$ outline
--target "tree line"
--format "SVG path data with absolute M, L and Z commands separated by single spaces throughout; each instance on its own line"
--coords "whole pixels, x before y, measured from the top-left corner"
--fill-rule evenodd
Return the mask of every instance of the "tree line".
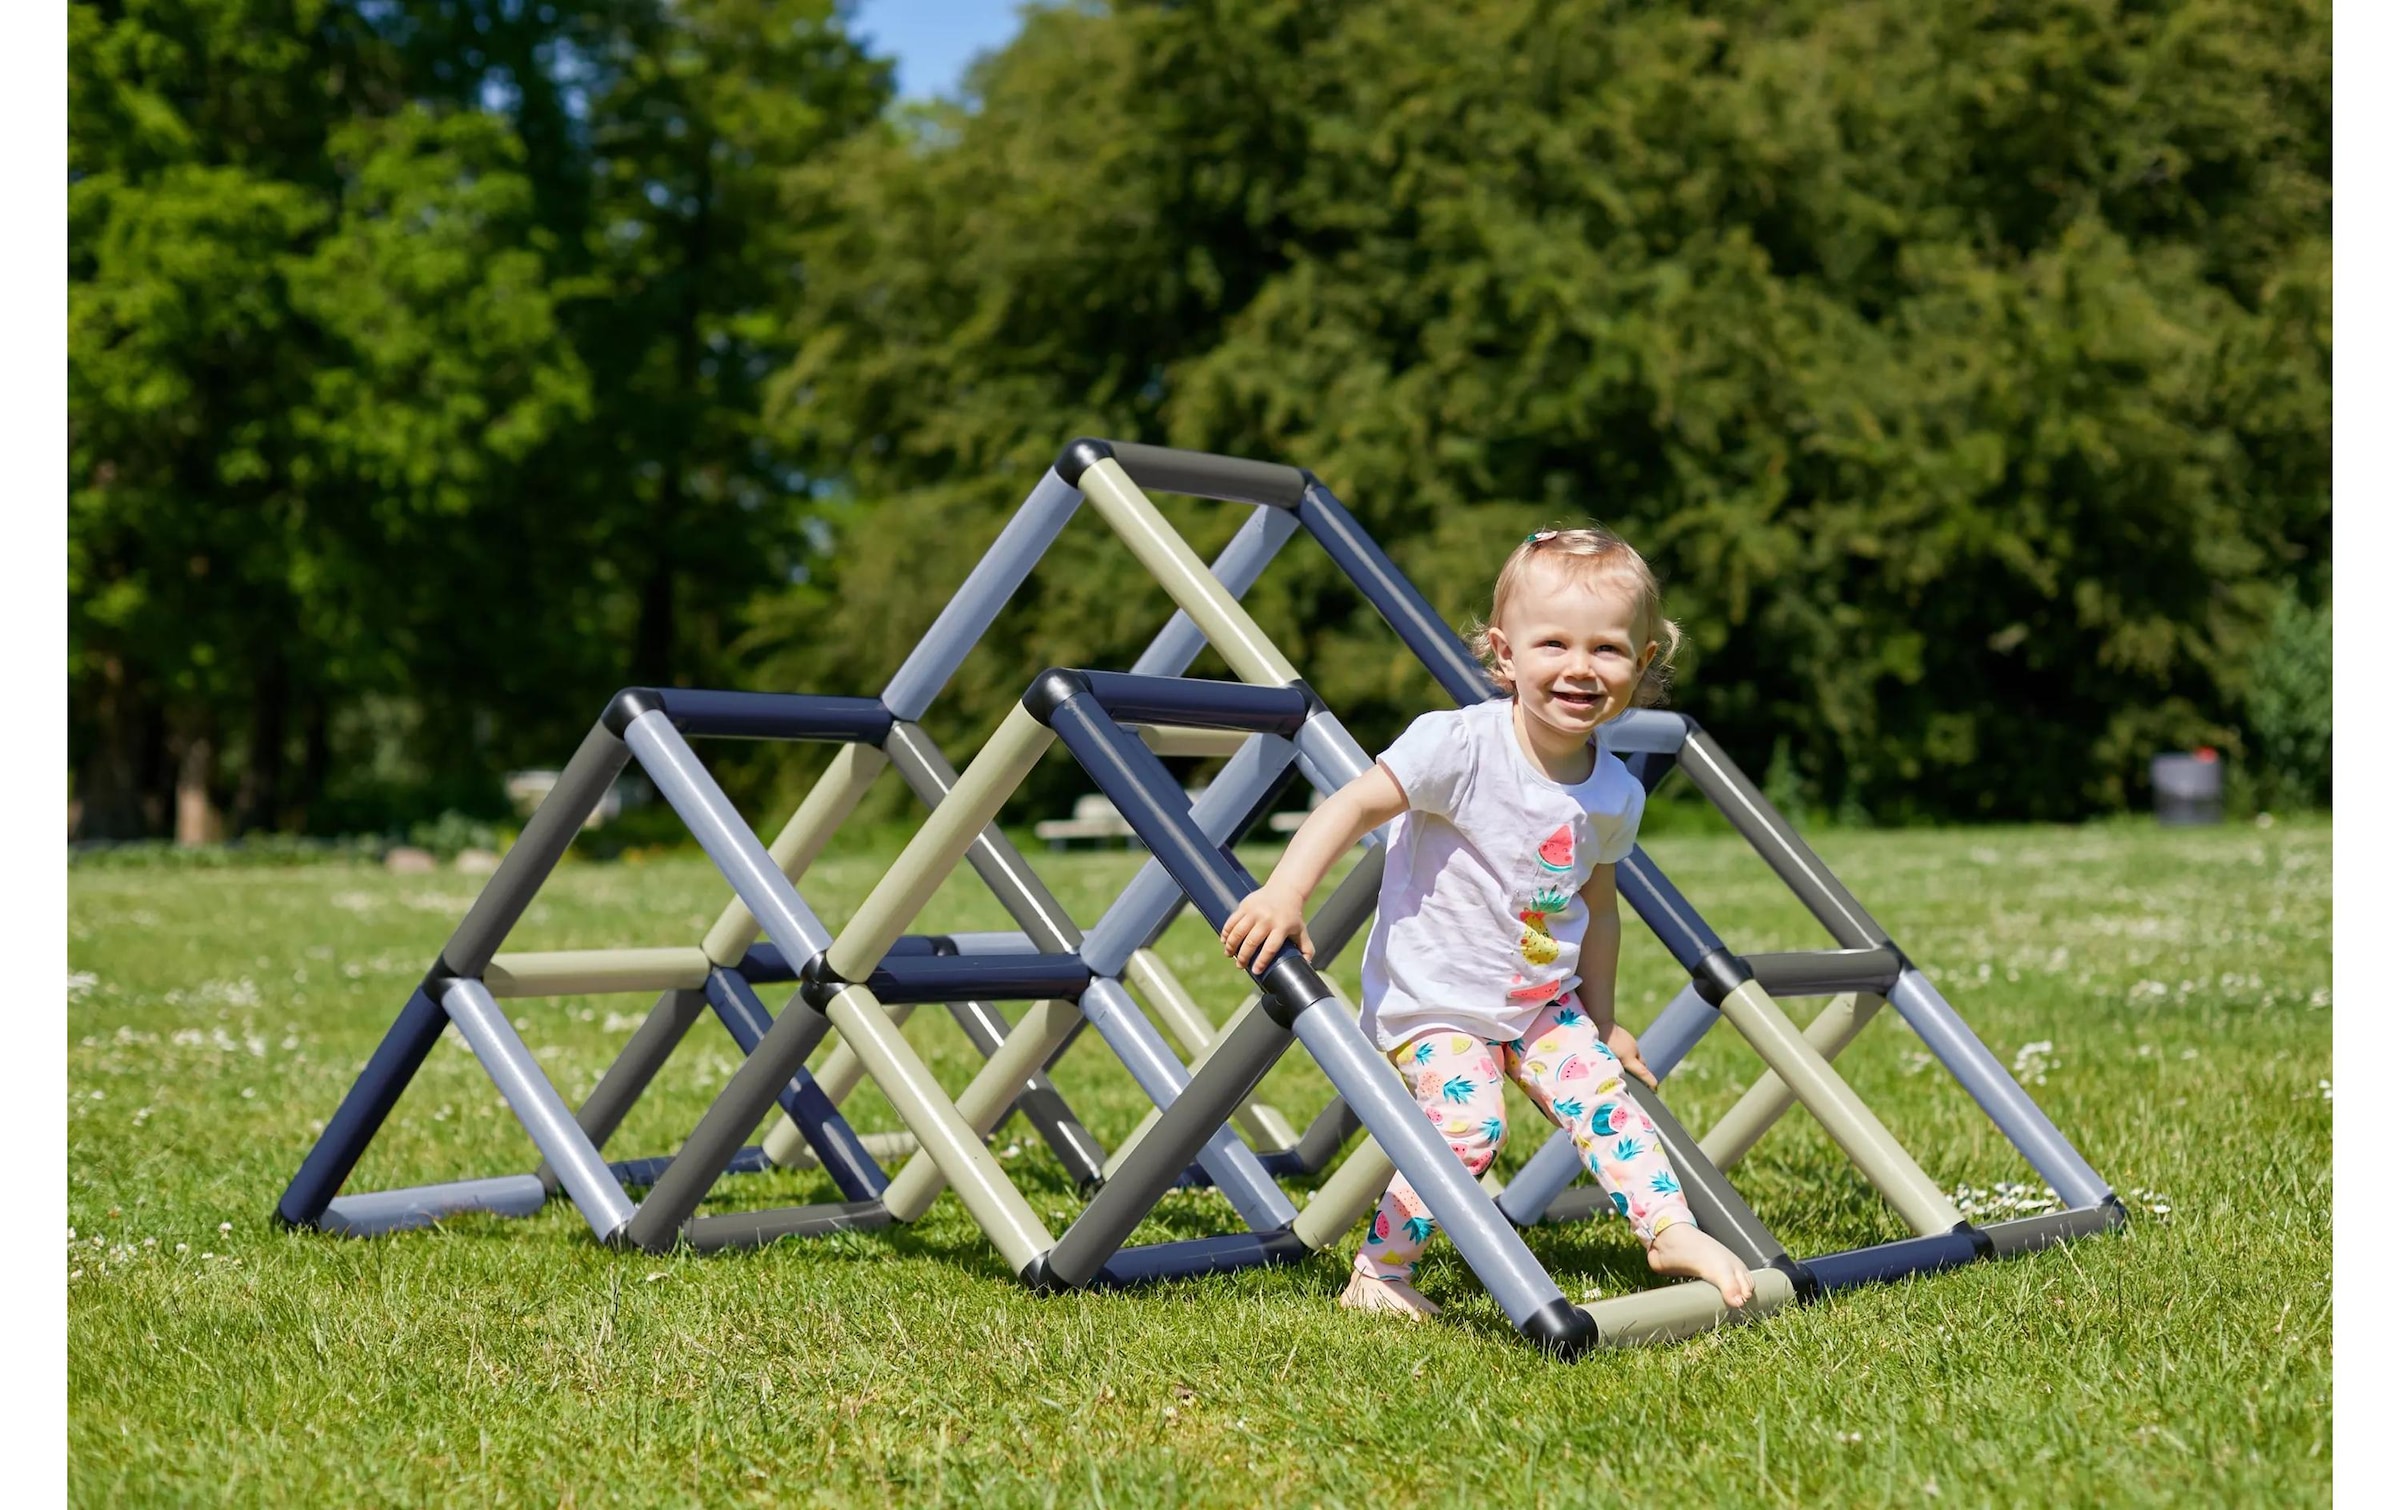
M 955 103 L 894 104 L 890 70 L 826 0 L 80 0 L 70 6 L 70 781 L 79 835 L 366 830 L 443 810 L 496 811 L 501 770 L 560 761 L 609 690 L 632 681 L 871 693 L 892 671 L 1063 439 L 1088 432 L 1285 460 L 1323 476 L 1451 619 L 1477 613 L 1501 555 L 1531 527 L 1598 519 L 1650 554 L 1689 637 L 1676 700 L 1809 805 L 1875 819 L 2072 818 L 2138 800 L 2150 753 L 2206 742 L 2300 801 L 2327 789 L 2313 668 L 2330 660 L 2330 11 L 2320 0 L 1737 0 L 1569 4 L 1522 0 L 1151 0 L 1037 9 Z M 1042 664 L 1126 664 L 1171 608 L 1098 524 L 1077 523 L 928 721 L 962 756 Z M 1251 603 L 1370 745 L 1439 697 L 1326 562 L 1296 545 Z M 752 750 L 726 766 L 746 798 L 788 797 L 806 758 Z M 1168 505 L 1204 551 L 1239 523 L 1229 506 Z M 1047 769 L 1028 801 L 1053 806 L 1074 778 Z

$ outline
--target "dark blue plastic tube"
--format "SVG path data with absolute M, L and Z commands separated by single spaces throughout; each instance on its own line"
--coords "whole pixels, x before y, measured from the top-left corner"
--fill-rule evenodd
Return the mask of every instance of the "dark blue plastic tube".
M 1151 852 L 1193 902 L 1213 930 L 1221 929 L 1235 906 L 1256 887 L 1245 871 L 1209 842 L 1191 818 L 1189 798 L 1173 781 L 1155 754 L 1117 724 L 1092 693 L 1079 691 L 1057 703 L 1047 722 Z
M 642 1188 L 653 1184 L 673 1162 L 672 1156 L 656 1156 L 614 1162 L 608 1166 L 612 1175 L 628 1188 Z M 754 1146 L 742 1149 L 726 1166 L 725 1173 L 729 1175 L 765 1172 L 774 1167 L 766 1157 L 762 1147 Z
M 798 972 L 773 943 L 761 942 L 751 946 L 733 969 L 746 981 L 754 985 L 796 982 L 799 978 Z M 894 941 L 885 958 L 919 958 L 955 952 L 945 935 L 904 935 Z
M 1313 480 L 1304 493 L 1298 511 L 1299 521 L 1459 703 L 1469 705 L 1494 696 L 1494 688 L 1478 662 L 1413 585 L 1327 488 Z
M 278 1203 L 276 1216 L 290 1226 L 312 1226 L 321 1218 L 412 1077 L 440 1037 L 449 1019 L 445 1011 L 421 988 L 413 993 L 328 1123 Z
M 837 1185 L 848 1199 L 862 1201 L 880 1198 L 889 1183 L 888 1177 L 804 1066 L 778 1094 L 778 1102 L 803 1135 Z M 773 1021 L 747 982 L 730 969 L 718 968 L 710 972 L 704 994 L 745 1055 L 754 1053 Z
M 1721 939 L 1638 846 L 1615 870 L 1620 894 L 1686 970 L 1697 970 L 1704 960 L 1724 947 Z
M 1043 954 L 1039 955 L 894 957 L 890 955 L 862 984 L 885 1005 L 963 1001 L 1025 1001 L 1051 999 L 1077 1000 L 1092 981 L 1091 971 L 1076 954 Z
M 1801 1263 L 1822 1293 L 1841 1289 L 1894 1281 L 1908 1276 L 1966 1265 L 1986 1256 L 1985 1245 L 1969 1230 L 1913 1238 L 1807 1259 Z
M 1146 676 L 1088 670 L 1080 673 L 1107 712 L 1117 720 L 1187 727 L 1223 728 L 1289 736 L 1296 733 L 1310 714 L 1310 699 L 1298 688 L 1276 688 L 1194 678 Z
M 1265 1234 L 1247 1233 L 1147 1245 L 1118 1251 L 1101 1267 L 1091 1282 L 1094 1286 L 1118 1288 L 1296 1262 L 1310 1255 L 1307 1246 L 1286 1228 Z
M 877 699 L 671 688 L 647 689 L 677 729 L 688 736 L 856 742 L 881 745 L 894 719 Z

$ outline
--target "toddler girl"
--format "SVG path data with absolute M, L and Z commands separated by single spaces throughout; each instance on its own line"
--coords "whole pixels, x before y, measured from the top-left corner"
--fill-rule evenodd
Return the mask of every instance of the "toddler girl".
M 1748 1270 L 1695 1224 L 1653 1125 L 1625 1093 L 1625 1069 L 1656 1085 L 1613 1013 L 1620 930 L 1613 865 L 1632 851 L 1645 796 L 1639 781 L 1594 739 L 1600 725 L 1656 695 L 1680 634 L 1661 613 L 1653 574 L 1632 547 L 1602 529 L 1574 529 L 1529 535 L 1501 568 L 1480 649 L 1506 699 L 1420 717 L 1369 771 L 1321 804 L 1298 831 L 1270 878 L 1231 913 L 1221 941 L 1245 967 L 1271 959 L 1288 939 L 1313 956 L 1302 918 L 1305 901 L 1336 860 L 1370 831 L 1398 818 L 1362 966 L 1362 1026 L 1407 1078 L 1421 1105 L 1474 1175 L 1487 1169 L 1506 1138 L 1500 1081 L 1513 1079 L 1550 1121 L 1571 1131 L 1588 1167 L 1633 1226 L 1655 1272 L 1709 1279 L 1735 1307 L 1750 1298 Z M 1341 1303 L 1421 1319 L 1437 1309 L 1407 1282 L 1434 1228 L 1428 1210 L 1403 1177 L 1395 1176 L 1374 1217 Z

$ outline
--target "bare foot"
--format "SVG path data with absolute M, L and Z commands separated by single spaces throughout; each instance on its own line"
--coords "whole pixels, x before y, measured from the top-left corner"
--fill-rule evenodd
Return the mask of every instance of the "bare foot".
M 1648 1260 L 1653 1272 L 1707 1280 L 1719 1289 L 1728 1307 L 1739 1308 L 1752 1298 L 1753 1288 L 1750 1273 L 1725 1247 L 1690 1223 L 1679 1223 L 1658 1234 L 1649 1249 Z
M 1424 1321 L 1438 1314 L 1439 1308 L 1403 1280 L 1382 1278 L 1354 1264 L 1350 1282 L 1338 1300 L 1342 1307 L 1366 1312 L 1400 1316 L 1412 1321 Z

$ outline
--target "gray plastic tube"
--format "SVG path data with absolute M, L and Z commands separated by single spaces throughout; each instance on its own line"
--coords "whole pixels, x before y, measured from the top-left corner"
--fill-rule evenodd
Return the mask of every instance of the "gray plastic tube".
M 1631 709 L 1600 727 L 1600 738 L 1605 748 L 1620 755 L 1636 753 L 1680 754 L 1689 736 L 1690 726 L 1682 715 L 1646 709 Z
M 442 1004 L 594 1232 L 604 1242 L 611 1240 L 633 1216 L 633 1205 L 495 1001 L 478 980 L 453 979 L 442 990 Z
M 1019 931 L 987 931 L 979 932 L 952 933 L 948 936 L 962 955 L 1027 955 L 1040 952 L 1035 942 Z
M 1919 970 L 1903 971 L 1887 1000 L 2070 1208 L 2098 1207 L 2114 1194 Z
M 441 950 L 441 960 L 450 972 L 461 976 L 478 978 L 627 761 L 627 747 L 603 725 L 594 725 Z
M 1082 502 L 1082 493 L 1048 470 L 885 688 L 880 699 L 898 720 L 918 721 L 968 656 Z
M 1151 859 L 1085 935 L 1080 954 L 1096 975 L 1121 976 L 1130 955 L 1145 944 L 1182 903 L 1185 896 L 1157 859 Z M 1226 764 L 1192 808 L 1193 819 L 1210 841 L 1223 844 L 1234 828 L 1283 777 L 1295 753 L 1291 743 L 1269 734 L 1252 737 Z
M 1163 1111 L 1185 1091 L 1191 1077 L 1119 981 L 1105 978 L 1094 981 L 1078 1003 L 1084 1014 L 1134 1076 L 1145 1093 Z M 1270 1231 L 1289 1223 L 1298 1212 L 1230 1124 L 1218 1128 L 1197 1159 L 1244 1221 L 1256 1231 Z
M 788 962 L 797 967 L 830 947 L 833 937 L 802 900 L 756 836 L 731 805 L 664 712 L 653 709 L 629 722 L 623 737 L 651 779 Z
M 475 1212 L 518 1218 L 532 1216 L 545 1205 L 549 1195 L 538 1176 L 512 1175 L 341 1196 L 332 1201 L 318 1223 L 321 1230 L 349 1236 L 372 1236 L 430 1225 L 449 1216 Z
M 1641 1056 L 1654 1075 L 1663 1081 L 1721 1019 L 1720 1014 L 1688 982 L 1656 1017 L 1637 1040 Z
M 1331 711 L 1319 709 L 1303 726 L 1297 738 L 1304 774 L 1329 794 L 1365 773 L 1374 763 Z
M 1299 526 L 1296 516 L 1275 508 L 1258 508 L 1211 565 L 1211 572 L 1237 600 L 1244 596 Z M 1188 614 L 1179 610 L 1167 626 L 1161 630 L 1131 668 L 1134 675 L 1180 676 L 1206 645 L 1205 636 Z
M 1371 1135 L 1415 1188 L 1453 1245 L 1519 1328 L 1564 1295 L 1441 1137 L 1358 1026 L 1333 998 L 1325 997 L 1311 1004 L 1297 1019 L 1293 1029 Z

